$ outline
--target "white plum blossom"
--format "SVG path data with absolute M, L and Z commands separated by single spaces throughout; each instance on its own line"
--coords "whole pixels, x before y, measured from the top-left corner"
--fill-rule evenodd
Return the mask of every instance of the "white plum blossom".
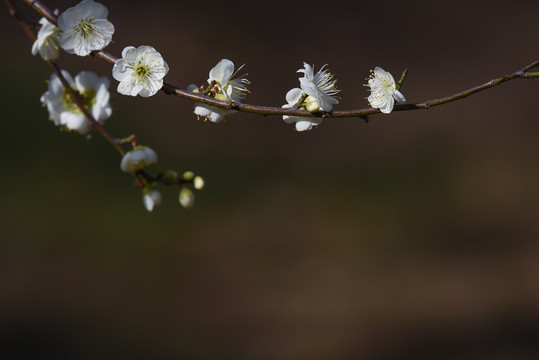
M 304 69 L 300 69 L 296 72 L 304 73 L 304 77 L 300 78 L 300 86 L 303 92 L 313 98 L 318 105 L 320 110 L 327 112 L 331 111 L 334 105 L 339 103 L 335 96 L 340 91 L 336 89 L 336 80 L 332 74 L 327 70 L 324 69 L 326 65 L 324 65 L 315 75 L 313 67 L 304 62 Z
M 134 173 L 157 162 L 157 155 L 154 150 L 146 146 L 139 145 L 134 147 L 131 151 L 127 152 L 123 157 L 120 164 L 121 170 L 127 173 Z
M 371 71 L 371 75 L 368 84 L 371 94 L 367 99 L 370 105 L 374 108 L 380 109 L 381 113 L 389 114 L 393 109 L 395 100 L 400 103 L 405 103 L 406 99 L 400 91 L 396 89 L 396 84 L 392 75 L 379 67 L 376 67 L 374 71 Z
M 304 77 L 299 78 L 301 88 L 292 88 L 286 95 L 287 104 L 281 106 L 284 108 L 292 108 L 296 107 L 301 110 L 305 110 L 313 113 L 321 111 L 328 112 L 332 110 L 334 105 L 339 103 L 335 95 L 340 91 L 336 89 L 336 81 L 331 73 L 324 69 L 326 65 L 324 65 L 315 75 L 313 67 L 304 62 L 304 69 L 300 69 L 296 72 L 304 73 Z M 283 115 L 283 119 L 287 124 L 295 123 L 297 131 L 311 130 L 315 126 L 321 124 L 323 118 L 319 117 L 310 117 Z
M 209 73 L 208 84 L 201 87 L 200 88 L 193 84 L 189 85 L 188 91 L 198 93 L 202 91 L 207 95 L 216 99 L 239 104 L 249 91 L 246 87 L 249 83 L 244 74 L 237 78 L 233 78 L 239 70 L 243 68 L 243 65 L 234 72 L 234 66 L 233 62 L 227 59 L 222 59 L 216 66 L 211 69 Z M 220 121 L 227 115 L 232 113 L 233 111 L 220 108 L 212 105 L 196 102 L 194 112 L 197 116 L 202 117 L 216 123 Z
M 35 56 L 38 52 L 45 61 L 54 60 L 58 57 L 59 51 L 59 45 L 60 33 L 60 29 L 46 19 L 47 18 L 42 17 L 39 21 L 41 27 L 38 32 L 37 37 L 33 44 L 31 53 Z M 53 11 L 57 16 L 58 10 Z
M 231 78 L 234 76 L 242 69 L 244 65 L 240 66 L 234 73 L 234 66 L 233 62 L 227 59 L 222 59 L 215 67 L 210 70 L 208 84 L 212 84 L 215 80 L 216 85 L 227 101 L 231 101 L 239 103 L 244 97 L 248 91 L 246 87 L 250 82 L 243 75 L 235 79 Z
M 143 203 L 146 210 L 150 212 L 156 207 L 160 205 L 162 201 L 162 197 L 160 192 L 151 188 L 147 187 L 143 189 Z
M 311 130 L 313 126 L 318 125 L 324 120 L 320 117 L 307 117 L 295 116 L 283 115 L 283 119 L 286 123 L 290 124 L 296 122 L 296 130 L 299 131 Z M 294 88 L 289 91 L 286 95 L 286 99 L 288 103 L 282 106 L 284 108 L 293 108 L 304 95 L 302 89 L 298 88 Z M 304 100 L 309 101 L 310 95 Z M 301 108 L 304 109 L 304 107 Z
M 118 92 L 124 95 L 148 97 L 157 93 L 163 85 L 163 79 L 169 70 L 168 64 L 164 60 L 160 53 L 150 46 L 144 45 L 137 48 L 130 46 L 123 49 L 122 54 L 122 58 L 117 60 L 112 70 L 113 77 L 120 82 L 117 88 Z
M 90 124 L 62 84 L 59 78 L 56 74 L 52 74 L 48 86 L 48 90 L 41 96 L 41 101 L 47 108 L 49 113 L 49 117 L 57 126 L 61 126 L 69 130 L 75 131 L 81 134 L 85 134 L 89 132 L 91 128 Z M 109 86 L 109 80 L 105 77 L 100 77 L 93 72 L 87 71 L 83 71 L 76 75 L 74 80 L 67 71 L 62 70 L 62 75 L 74 90 L 79 94 L 82 104 L 99 124 L 103 125 L 104 121 L 111 116 L 112 110 L 109 101 L 110 95 L 108 90 Z
M 81 56 L 85 56 L 96 50 L 100 50 L 107 46 L 111 41 L 115 29 L 112 23 L 107 20 L 108 10 L 105 6 L 92 0 L 84 0 L 75 6 L 68 9 L 58 17 L 58 27 L 61 31 L 60 42 L 60 46 L 67 52 Z
M 225 116 L 230 114 L 235 111 L 220 108 L 215 106 L 198 102 L 195 102 L 194 108 L 194 112 L 197 116 L 211 121 L 215 123 L 220 122 Z M 199 93 L 199 88 L 194 84 L 190 84 L 187 89 L 187 91 L 192 92 Z M 222 94 L 216 94 L 214 98 L 221 100 L 226 100 Z

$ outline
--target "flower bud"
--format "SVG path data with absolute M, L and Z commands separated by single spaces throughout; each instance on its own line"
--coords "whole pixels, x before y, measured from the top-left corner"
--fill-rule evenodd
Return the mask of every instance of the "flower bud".
M 194 174 L 192 171 L 185 171 L 183 174 L 183 180 L 188 181 L 192 181 L 195 175 Z
M 182 206 L 187 209 L 189 209 L 193 207 L 195 201 L 194 194 L 191 189 L 190 189 L 186 187 L 182 187 L 179 194 L 179 201 Z
M 143 203 L 146 209 L 150 212 L 154 209 L 154 207 L 158 206 L 161 204 L 162 198 L 161 193 L 158 191 L 148 187 L 147 187 L 143 189 Z
M 144 146 L 136 146 L 133 150 L 126 153 L 123 157 L 121 161 L 121 167 L 122 171 L 129 173 L 134 173 L 144 168 L 157 162 L 157 155 L 154 150 L 148 147 Z
M 178 183 L 178 174 L 176 171 L 170 170 L 168 170 L 163 173 L 163 177 L 162 178 L 165 184 L 170 185 L 174 185 Z
M 226 101 L 227 99 L 223 93 L 222 92 L 218 92 L 215 96 L 215 99 L 219 100 Z
M 202 177 L 198 176 L 196 176 L 193 181 L 193 186 L 194 184 L 195 189 L 200 190 L 202 190 L 204 187 L 205 183 Z
M 320 106 L 319 105 L 316 101 L 312 100 L 314 101 L 306 102 L 305 108 L 306 106 L 306 110 L 312 113 L 316 112 L 320 110 Z

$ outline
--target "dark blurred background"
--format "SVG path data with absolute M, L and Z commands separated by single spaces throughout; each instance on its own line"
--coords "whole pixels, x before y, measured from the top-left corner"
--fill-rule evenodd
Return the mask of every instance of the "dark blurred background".
M 0 349 L 3 358 L 110 359 L 367 359 L 371 360 L 452 359 L 526 360 L 539 358 L 539 116 L 539 81 L 516 80 L 460 101 L 433 109 L 373 116 L 368 124 L 359 119 L 328 119 L 311 132 L 299 133 L 279 118 L 237 114 L 218 124 L 195 120 L 190 102 L 160 94 L 148 99 L 119 96 L 109 63 L 63 54 L 59 64 L 73 75 L 86 69 L 111 77 L 113 115 L 105 124 L 116 137 L 136 134 L 141 142 L 157 150 L 159 161 L 155 169 L 193 170 L 205 178 L 207 187 L 196 195 L 196 206 L 188 212 L 177 203 L 177 190 L 163 190 L 163 205 L 148 214 L 130 176 L 119 171 L 120 156 L 97 133 L 90 142 L 80 135 L 59 132 L 38 102 L 51 71 L 39 57 L 31 57 L 31 43 L 6 8 L 0 14 L 4 45 L 1 96 L 3 100 L 0 240 Z M 281 106 L 288 90 L 299 85 L 297 71 L 305 60 L 318 68 L 326 63 L 339 80 L 342 99 L 337 109 L 366 108 L 364 78 L 377 65 L 398 76 L 405 67 L 410 71 L 402 91 L 410 103 L 445 96 L 516 70 L 539 58 L 537 1 L 430 2 L 426 1 L 330 2 L 104 1 L 117 32 L 106 50 L 118 56 L 125 45 L 153 45 L 171 66 L 166 81 L 182 87 L 206 81 L 210 69 L 223 57 L 242 65 L 252 83 L 246 103 Z M 77 1 L 44 1 L 51 8 L 67 9 Z M 28 18 L 37 21 L 40 17 L 20 1 L 16 3 Z

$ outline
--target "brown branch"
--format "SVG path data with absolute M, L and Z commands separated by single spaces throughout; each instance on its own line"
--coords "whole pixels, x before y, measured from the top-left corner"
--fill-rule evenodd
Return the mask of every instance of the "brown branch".
M 322 117 L 326 118 L 337 117 L 364 117 L 368 115 L 381 113 L 379 109 L 369 108 L 349 110 L 334 111 L 330 113 L 311 113 L 304 110 L 276 107 L 271 107 L 255 105 L 230 103 L 202 95 L 189 92 L 173 85 L 165 82 L 161 90 L 167 94 L 173 94 L 189 100 L 203 103 L 225 109 L 258 114 L 263 115 L 286 115 L 310 117 Z M 443 98 L 428 100 L 423 102 L 398 105 L 394 107 L 393 111 L 400 111 L 425 109 L 462 99 L 478 92 L 500 85 L 500 84 L 517 78 L 524 79 L 532 79 L 538 76 L 530 76 L 529 70 L 539 66 L 539 60 L 538 60 L 511 74 L 505 75 L 491 80 L 485 83 Z M 110 54 L 103 51 L 97 51 L 90 54 L 114 65 L 117 58 Z
M 308 117 L 321 117 L 325 118 L 338 117 L 359 117 L 365 119 L 370 115 L 381 113 L 379 109 L 369 108 L 328 112 L 311 113 L 307 111 L 291 108 L 286 109 L 279 107 L 273 107 L 234 103 L 230 103 L 199 94 L 193 93 L 165 82 L 161 90 L 169 95 L 176 95 L 188 100 L 203 103 L 224 109 L 263 115 L 286 115 Z M 528 73 L 528 71 L 539 66 L 539 60 L 538 60 L 513 73 L 496 78 L 477 86 L 467 89 L 446 97 L 424 101 L 424 102 L 396 105 L 392 111 L 401 111 L 425 109 L 462 99 L 476 93 L 499 85 L 505 82 L 515 79 L 532 79 L 539 76 L 535 73 Z M 43 16 L 53 23 L 57 24 L 57 17 L 43 4 L 38 0 L 23 0 Z M 93 51 L 91 55 L 113 64 L 117 61 L 117 57 L 103 51 Z M 6 0 L 9 4 L 10 0 Z
M 13 3 L 9 0 L 5 0 L 6 4 L 7 5 L 9 10 L 9 14 L 17 20 L 27 35 L 32 41 L 36 41 L 36 36 L 33 31 L 32 29 L 26 20 L 24 20 L 22 16 Z

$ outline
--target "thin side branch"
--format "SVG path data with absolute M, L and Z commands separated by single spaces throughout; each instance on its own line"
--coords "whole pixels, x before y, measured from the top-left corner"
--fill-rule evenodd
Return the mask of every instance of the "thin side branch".
M 396 89 L 399 90 L 400 90 L 405 79 L 408 73 L 408 69 L 405 69 L 402 74 L 400 79 L 399 80 L 396 85 Z
M 17 20 L 27 35 L 32 41 L 36 41 L 36 36 L 33 31 L 31 27 L 28 24 L 22 17 L 20 13 L 16 8 L 13 3 L 9 0 L 5 0 L 6 4 L 7 5 L 9 10 L 9 14 Z
M 99 132 L 118 152 L 122 156 L 127 154 L 121 144 L 130 143 L 134 146 L 138 143 L 134 134 L 125 139 L 116 139 L 99 123 L 94 118 L 85 107 L 78 93 L 71 86 L 63 75 L 61 70 L 57 64 L 53 61 L 45 61 L 53 70 L 59 79 L 71 100 L 79 109 L 87 121 L 91 124 L 91 128 Z M 14 5 L 11 0 L 5 0 L 11 16 L 15 18 L 23 28 L 31 40 L 35 41 L 36 37 L 30 26 L 22 17 Z M 139 170 L 134 175 L 141 187 L 147 186 L 151 182 L 160 182 L 169 185 L 161 176 L 154 176 L 143 170 Z M 42 14 L 51 21 L 52 19 L 56 24 L 56 16 L 38 1 L 25 1 L 30 4 Z M 93 55 L 104 59 L 110 62 L 114 63 L 113 57 L 105 53 L 101 52 Z M 187 180 L 180 176 L 177 181 L 180 186 L 185 183 L 192 183 L 192 180 Z

